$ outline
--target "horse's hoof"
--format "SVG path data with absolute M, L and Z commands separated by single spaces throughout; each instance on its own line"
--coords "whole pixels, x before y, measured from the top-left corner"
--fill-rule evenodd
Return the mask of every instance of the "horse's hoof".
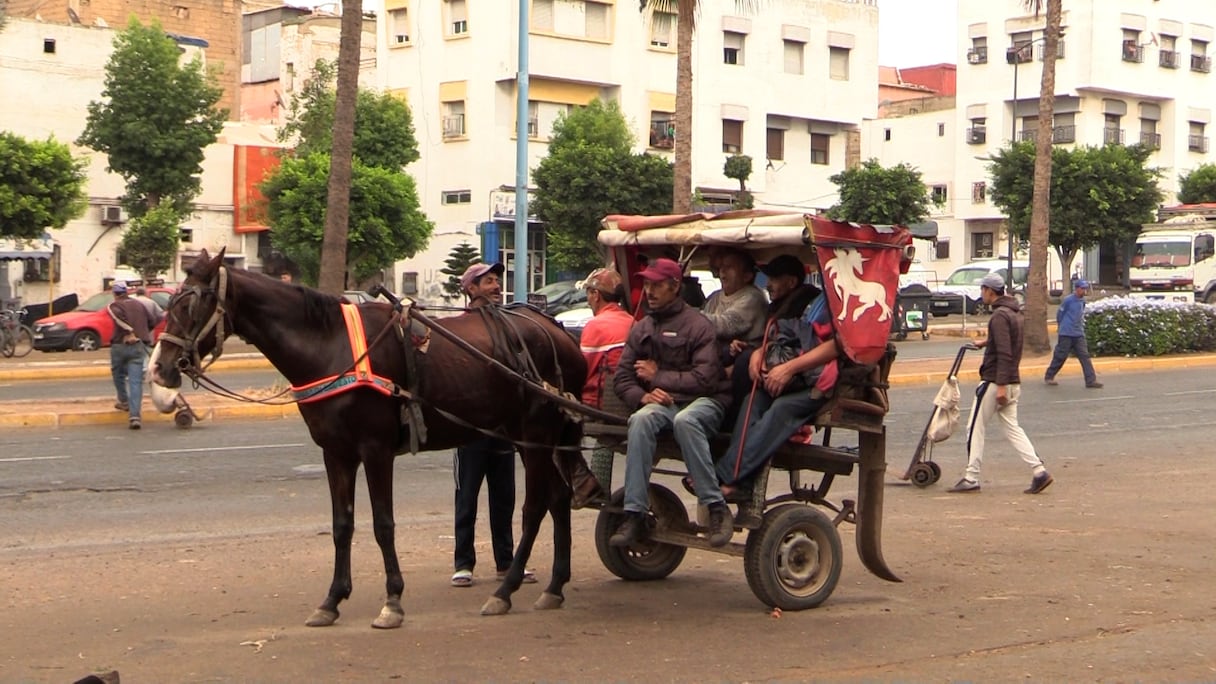
M 400 627 L 403 623 L 404 615 L 399 601 L 388 601 L 382 609 L 379 615 L 372 623 L 373 627 L 379 629 L 392 629 Z
M 321 627 L 334 625 L 339 616 L 338 611 L 319 608 L 318 607 L 305 623 L 306 626 L 313 627 Z
M 534 604 L 534 609 L 539 610 L 552 610 L 562 608 L 564 603 L 564 597 L 547 592 L 543 592 Z
M 493 595 L 481 608 L 481 616 L 505 615 L 511 610 L 511 604 L 509 601 L 501 599 Z

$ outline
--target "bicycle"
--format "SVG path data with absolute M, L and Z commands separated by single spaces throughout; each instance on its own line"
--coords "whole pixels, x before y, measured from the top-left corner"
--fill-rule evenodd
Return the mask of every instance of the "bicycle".
M 16 310 L 0 310 L 0 354 L 7 358 L 12 357 L 23 357 L 29 354 L 33 349 L 34 334 L 31 327 L 21 323 L 21 317 L 26 314 L 26 309 Z

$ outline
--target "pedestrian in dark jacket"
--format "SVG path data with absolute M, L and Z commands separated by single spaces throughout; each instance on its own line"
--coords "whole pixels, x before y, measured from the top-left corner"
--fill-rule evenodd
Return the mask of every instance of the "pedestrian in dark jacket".
M 1079 279 L 1074 286 L 1074 292 L 1063 299 L 1057 311 L 1057 342 L 1052 359 L 1045 373 L 1044 382 L 1050 386 L 1059 385 L 1055 378 L 1070 354 L 1075 354 L 1082 367 L 1086 387 L 1092 389 L 1103 388 L 1103 383 L 1099 382 L 1091 360 L 1084 329 L 1085 296 L 1089 289 L 1089 282 Z
M 649 313 L 632 327 L 614 377 L 614 390 L 632 412 L 629 418 L 625 480 L 625 521 L 609 541 L 612 546 L 630 546 L 648 536 L 649 486 L 658 434 L 667 428 L 673 431 L 692 479 L 699 504 L 707 505 L 710 518 L 708 539 L 713 547 L 727 544 L 733 533 L 733 521 L 717 482 L 708 440 L 718 431 L 731 392 L 719 359 L 715 328 L 707 318 L 680 298 L 682 270 L 678 263 L 660 257 L 640 273 Z
M 114 299 L 108 306 L 108 312 L 115 323 L 110 350 L 112 379 L 116 389 L 117 400 L 114 405 L 117 410 L 128 412 L 129 418 L 128 425 L 131 430 L 141 429 L 141 411 L 143 380 L 148 349 L 152 342 L 151 331 L 155 324 L 151 319 L 148 311 L 143 304 L 129 296 L 127 284 L 121 280 L 112 284 Z
M 994 415 L 998 415 L 1006 437 L 1025 462 L 1033 468 L 1032 484 L 1024 493 L 1037 495 L 1054 482 L 1024 431 L 1018 423 L 1017 406 L 1020 395 L 1019 367 L 1023 348 L 1023 315 L 1016 300 L 1005 294 L 1005 281 L 999 274 L 988 274 L 981 282 L 981 294 L 983 301 L 993 312 L 989 322 L 987 338 L 975 344 L 985 350 L 980 369 L 980 379 L 968 424 L 967 452 L 968 464 L 964 475 L 949 492 L 980 492 L 980 475 L 984 449 L 986 424 Z

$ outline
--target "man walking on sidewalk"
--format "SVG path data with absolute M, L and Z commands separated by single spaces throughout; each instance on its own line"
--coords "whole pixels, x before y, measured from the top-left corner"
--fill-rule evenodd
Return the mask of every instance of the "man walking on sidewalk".
M 988 338 L 975 344 L 985 350 L 980 369 L 981 381 L 977 387 L 970 417 L 967 444 L 968 463 L 964 476 L 949 491 L 953 493 L 979 492 L 981 487 L 979 481 L 985 443 L 986 424 L 994 414 L 999 416 L 1006 437 L 1025 462 L 1033 468 L 1033 478 L 1026 494 L 1038 494 L 1054 482 L 1017 420 L 1017 405 L 1020 394 L 1019 367 L 1023 349 L 1023 315 L 1015 299 L 1005 293 L 1005 281 L 999 274 L 988 274 L 981 282 L 981 294 L 983 301 L 993 312 L 988 324 Z
M 1045 383 L 1050 386 L 1058 385 L 1055 377 L 1071 353 L 1075 354 L 1082 367 L 1086 388 L 1098 389 L 1103 387 L 1103 383 L 1098 381 L 1090 356 L 1085 335 L 1084 320 L 1085 298 L 1090 286 L 1086 280 L 1077 280 L 1074 292 L 1063 299 L 1057 311 L 1058 339 L 1051 362 L 1045 373 Z
M 117 395 L 116 409 L 129 412 L 129 429 L 136 430 L 141 428 L 141 413 L 142 391 L 145 362 L 151 342 L 151 330 L 154 325 L 145 306 L 140 302 L 130 297 L 125 282 L 115 281 L 112 286 L 114 301 L 109 304 L 108 313 L 114 319 L 115 325 L 111 343 L 111 372 Z

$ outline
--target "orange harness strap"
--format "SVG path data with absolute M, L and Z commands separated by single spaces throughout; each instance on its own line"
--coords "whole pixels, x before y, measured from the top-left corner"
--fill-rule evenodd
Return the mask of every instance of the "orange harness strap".
M 370 388 L 388 396 L 394 396 L 396 385 L 393 381 L 373 373 L 367 353 L 367 340 L 364 330 L 360 311 L 355 304 L 342 303 L 341 308 L 346 326 L 349 345 L 352 353 L 353 369 L 341 375 L 332 375 L 313 382 L 298 386 L 294 385 L 290 388 L 298 403 L 308 403 L 321 400 L 360 387 Z

